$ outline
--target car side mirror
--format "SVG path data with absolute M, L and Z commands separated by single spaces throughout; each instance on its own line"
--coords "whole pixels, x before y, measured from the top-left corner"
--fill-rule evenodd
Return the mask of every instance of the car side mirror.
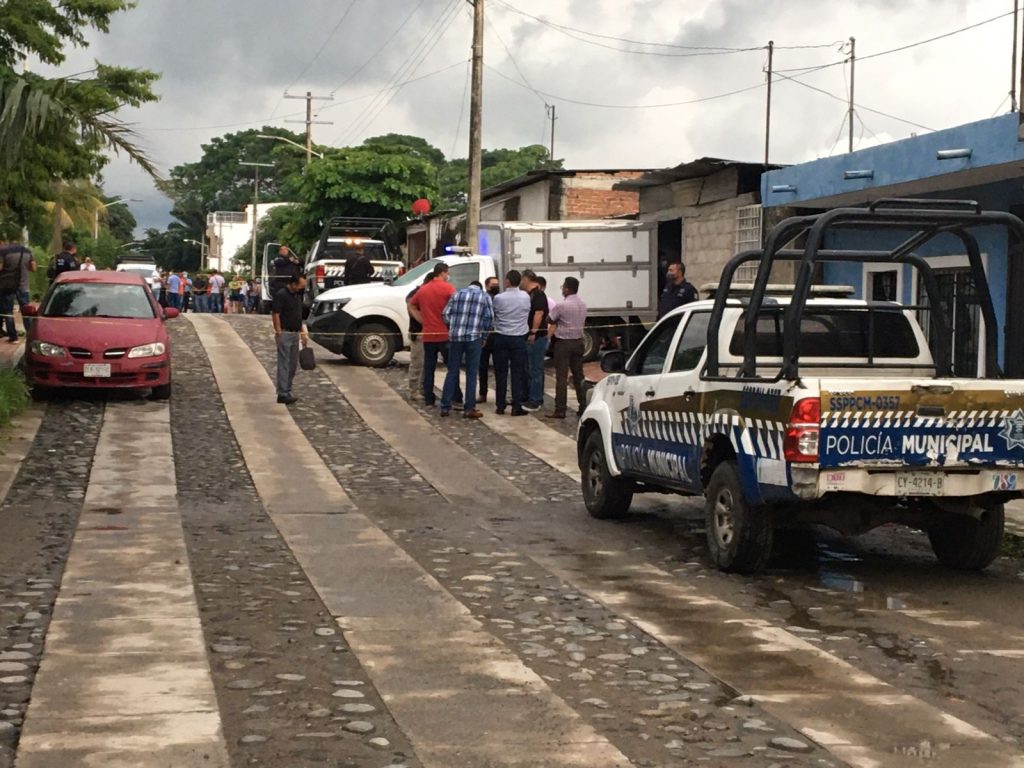
M 626 366 L 626 358 L 624 350 L 611 350 L 601 353 L 600 360 L 600 366 L 602 371 L 606 373 L 620 373 L 624 371 Z
M 27 304 L 21 307 L 21 315 L 28 317 L 36 317 L 38 314 L 38 306 L 34 304 Z
M 178 309 L 172 307 L 168 307 L 164 309 L 164 318 L 170 320 L 178 317 L 180 313 Z

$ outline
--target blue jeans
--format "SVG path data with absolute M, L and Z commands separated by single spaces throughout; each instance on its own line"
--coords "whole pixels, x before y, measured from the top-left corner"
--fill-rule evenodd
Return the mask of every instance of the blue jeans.
M 168 307 L 178 309 L 180 310 L 181 306 L 181 295 L 177 293 L 169 292 L 167 296 L 167 303 Z
M 495 404 L 498 410 L 503 410 L 508 406 L 507 398 L 510 368 L 511 370 L 511 390 L 513 411 L 520 409 L 524 401 L 525 378 L 527 347 L 525 339 L 521 336 L 497 335 L 493 337 L 493 359 L 495 378 Z
M 223 293 L 212 293 L 210 296 L 210 304 L 209 311 L 212 313 L 223 313 L 224 309 L 223 297 Z
M 476 388 L 482 344 L 481 338 L 469 341 L 451 341 L 449 345 L 448 368 L 442 392 L 442 397 L 440 406 L 442 413 L 450 410 L 453 400 L 460 391 L 459 380 L 463 359 L 466 364 L 466 386 L 464 404 L 467 413 L 476 409 Z
M 436 402 L 436 397 L 434 393 L 434 384 L 438 354 L 447 363 L 449 359 L 449 342 L 423 342 L 423 361 L 422 388 L 424 401 L 427 406 L 433 406 Z M 455 400 L 463 400 L 461 389 L 456 385 Z
M 544 400 L 544 361 L 549 342 L 548 336 L 538 336 L 532 344 L 527 343 L 528 376 L 528 392 L 527 401 L 530 405 L 541 406 Z
M 3 316 L 5 333 L 10 341 L 17 341 L 18 337 L 17 331 L 13 315 L 13 310 L 18 297 L 17 293 L 0 294 L 0 312 Z
M 204 313 L 208 312 L 208 294 L 199 293 L 194 295 L 194 311 L 197 313 Z

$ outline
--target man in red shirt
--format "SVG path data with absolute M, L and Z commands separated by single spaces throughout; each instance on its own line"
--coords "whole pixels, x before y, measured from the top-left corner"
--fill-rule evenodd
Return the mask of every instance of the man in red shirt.
M 434 383 L 438 354 L 447 360 L 447 349 L 449 341 L 448 328 L 442 318 L 442 313 L 455 290 L 449 281 L 449 266 L 444 263 L 437 263 L 433 269 L 434 279 L 424 285 L 417 291 L 408 304 L 410 314 L 422 325 L 422 338 L 424 359 L 422 383 L 424 402 L 427 407 L 433 407 L 436 403 Z M 463 400 L 461 390 L 455 393 L 454 400 L 459 402 Z

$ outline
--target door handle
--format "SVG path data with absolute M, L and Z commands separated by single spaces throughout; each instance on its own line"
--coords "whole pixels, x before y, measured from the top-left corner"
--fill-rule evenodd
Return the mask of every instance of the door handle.
M 689 401 L 692 399 L 695 394 L 695 390 L 686 390 L 684 393 L 684 400 Z
M 656 391 L 653 388 L 648 390 L 643 394 L 648 397 L 653 397 L 656 395 Z

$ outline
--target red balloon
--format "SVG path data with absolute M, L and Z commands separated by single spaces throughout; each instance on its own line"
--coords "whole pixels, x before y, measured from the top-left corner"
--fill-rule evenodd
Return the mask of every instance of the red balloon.
M 427 199 L 421 198 L 413 202 L 412 206 L 412 210 L 415 215 L 420 215 L 420 216 L 428 214 L 431 210 L 431 204 Z

